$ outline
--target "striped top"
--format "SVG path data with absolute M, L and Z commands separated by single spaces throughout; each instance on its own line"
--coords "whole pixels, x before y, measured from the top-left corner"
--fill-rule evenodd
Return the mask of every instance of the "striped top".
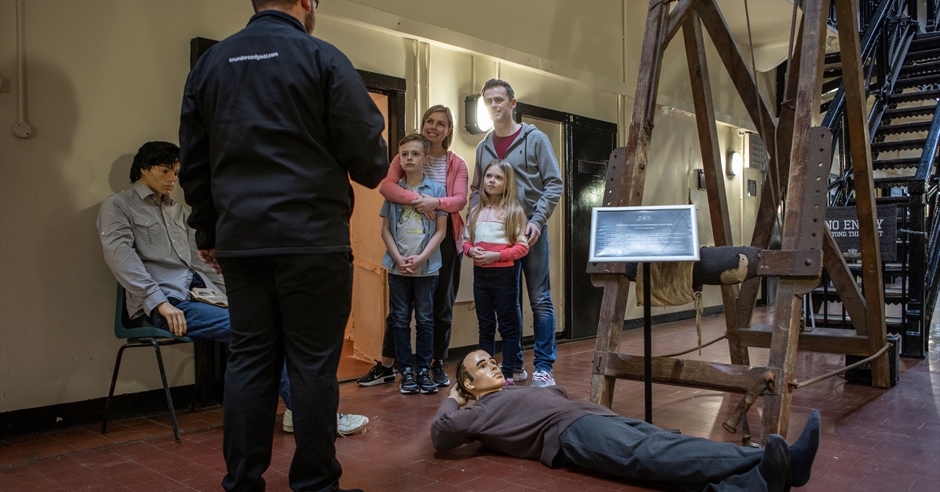
M 429 154 L 429 161 L 424 167 L 424 173 L 432 180 L 437 182 L 446 187 L 447 169 L 447 155 L 437 156 Z
M 476 223 L 467 227 L 464 234 L 463 253 L 467 256 L 471 247 L 480 247 L 487 251 L 500 252 L 500 260 L 486 265 L 481 265 L 475 262 L 475 266 L 488 267 L 506 267 L 513 266 L 513 262 L 525 256 L 528 251 L 527 237 L 522 233 L 512 241 L 506 235 L 506 231 L 503 224 L 504 218 L 501 210 L 486 207 L 477 215 Z M 474 227 L 474 242 L 470 243 L 470 227 Z

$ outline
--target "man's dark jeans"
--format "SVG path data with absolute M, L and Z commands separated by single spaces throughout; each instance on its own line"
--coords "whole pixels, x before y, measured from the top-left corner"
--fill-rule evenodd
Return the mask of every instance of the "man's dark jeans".
M 393 328 L 395 357 L 399 365 L 399 371 L 412 366 L 412 352 L 410 326 L 412 309 L 415 315 L 415 364 L 418 369 L 429 369 L 432 354 L 434 326 L 433 317 L 433 296 L 438 280 L 438 276 L 415 276 L 388 274 L 390 313 Z
M 295 490 L 328 490 L 337 487 L 342 469 L 335 456 L 336 418 L 339 397 L 336 373 L 341 355 L 344 330 L 350 313 L 352 280 L 351 254 L 346 253 L 316 255 L 286 255 L 219 259 L 228 290 L 232 338 L 225 380 L 223 449 L 228 472 L 222 483 L 227 491 L 252 491 L 265 489 L 262 474 L 270 464 L 280 374 L 286 357 L 291 386 L 296 448 L 289 474 L 290 487 Z

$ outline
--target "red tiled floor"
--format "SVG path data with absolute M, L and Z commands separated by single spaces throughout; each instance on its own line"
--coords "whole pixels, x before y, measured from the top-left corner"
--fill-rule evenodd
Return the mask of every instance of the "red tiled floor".
M 925 360 L 902 359 L 900 384 L 885 391 L 835 378 L 796 391 L 791 408 L 790 429 L 801 429 L 811 408 L 819 408 L 822 414 L 823 438 L 807 491 L 937 491 L 940 480 L 940 396 L 940 316 L 935 316 L 930 353 Z M 167 415 L 112 422 L 103 437 L 95 425 L 0 441 L 0 492 L 77 490 L 140 491 L 219 490 L 225 467 L 221 452 L 221 408 L 212 408 L 178 415 L 184 439 L 178 444 L 173 441 Z M 368 415 L 371 421 L 368 434 L 337 440 L 337 453 L 345 471 L 340 485 L 373 491 L 528 490 L 593 492 L 660 490 L 653 485 L 618 482 L 593 472 L 568 469 L 551 470 L 536 462 L 497 455 L 476 444 L 437 454 L 430 445 L 429 423 L 446 394 L 405 396 L 393 384 L 366 388 L 351 384 L 341 385 L 341 411 Z M 653 393 L 654 420 L 659 426 L 718 441 L 739 442 L 740 434 L 728 434 L 720 425 L 738 402 L 741 396 L 707 390 L 656 385 Z M 554 376 L 573 399 L 588 400 L 594 343 L 593 339 L 560 345 Z M 288 490 L 287 476 L 294 447 L 292 435 L 276 432 L 272 462 L 265 476 L 270 491 Z M 687 321 L 654 327 L 653 353 L 668 353 L 694 345 L 696 338 L 693 323 Z M 617 381 L 613 409 L 629 417 L 643 416 L 643 386 L 639 382 Z M 844 356 L 802 352 L 798 357 L 797 379 L 805 379 L 844 366 Z M 711 361 L 728 361 L 726 344 L 718 343 L 686 358 Z M 621 352 L 642 354 L 642 332 L 637 330 L 624 333 Z M 713 339 L 725 330 L 722 316 L 704 319 L 703 339 Z M 760 432 L 760 399 L 748 414 L 751 431 Z M 751 349 L 751 363 L 757 365 L 766 363 L 768 350 Z

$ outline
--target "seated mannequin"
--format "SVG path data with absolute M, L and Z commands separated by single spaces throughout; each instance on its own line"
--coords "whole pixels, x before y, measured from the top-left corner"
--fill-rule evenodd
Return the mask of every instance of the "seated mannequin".
M 478 440 L 489 448 L 515 457 L 538 460 L 552 468 L 575 465 L 621 478 L 665 482 L 679 490 L 758 491 L 782 492 L 807 483 L 819 441 L 819 412 L 813 409 L 806 427 L 792 447 L 779 435 L 769 435 L 765 449 L 748 448 L 665 431 L 645 422 L 620 416 L 604 406 L 586 402 L 568 400 L 566 391 L 559 386 L 545 387 L 504 386 L 505 380 L 495 360 L 484 351 L 476 351 L 467 355 L 457 367 L 456 383 L 439 409 L 430 429 L 435 450 L 443 451 Z M 475 400 L 474 405 L 464 408 L 469 400 Z
M 229 309 L 193 300 L 190 291 L 192 287 L 205 287 L 225 293 L 224 278 L 199 259 L 193 230 L 187 224 L 188 212 L 169 196 L 175 186 L 179 169 L 179 147 L 169 142 L 148 142 L 143 145 L 135 156 L 130 171 L 131 188 L 105 199 L 100 208 L 97 224 L 105 260 L 120 284 L 125 288 L 127 313 L 130 319 L 142 318 L 151 325 L 194 340 L 231 343 Z M 337 433 L 344 436 L 364 432 L 368 417 L 350 414 L 337 414 Z M 284 432 L 293 432 L 292 403 L 286 363 L 280 377 L 280 394 L 287 408 L 283 424 Z

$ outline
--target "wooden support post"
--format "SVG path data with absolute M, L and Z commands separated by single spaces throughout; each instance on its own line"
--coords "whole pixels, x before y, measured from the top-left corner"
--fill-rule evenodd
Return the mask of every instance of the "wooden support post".
M 623 274 L 609 274 L 605 275 L 595 274 L 592 278 L 592 284 L 603 289 L 603 293 L 592 373 L 590 398 L 591 402 L 601 404 L 610 408 L 612 404 L 613 394 L 616 378 L 605 374 L 608 358 L 614 354 L 619 353 L 619 349 L 630 282 Z
M 716 246 L 733 246 L 733 241 L 725 185 L 723 177 L 719 142 L 701 25 L 698 14 L 692 12 L 685 16 L 682 28 L 691 81 L 695 113 L 707 191 L 711 226 Z M 723 285 L 721 287 L 727 334 L 733 363 L 743 363 L 748 360 L 747 348 L 740 345 L 735 306 L 737 290 L 735 286 Z
M 679 2 L 669 15 L 664 29 L 663 44 L 663 50 L 677 33 L 679 28 L 683 25 L 687 16 L 694 8 L 699 0 L 680 0 Z
M 784 97 L 777 128 L 773 136 L 775 144 L 767 149 L 775 149 L 777 156 L 771 155 L 769 160 L 768 171 L 763 184 L 760 204 L 752 238 L 751 245 L 763 249 L 767 249 L 777 219 L 778 208 L 786 191 L 786 178 L 789 174 L 790 158 L 789 151 L 792 142 L 794 121 L 796 92 L 799 80 L 799 69 L 802 52 L 802 38 L 797 36 L 787 76 L 787 91 Z M 739 329 L 747 328 L 750 323 L 760 284 L 756 278 L 744 283 L 739 292 L 737 301 L 738 323 Z M 798 32 L 802 32 L 802 21 Z
M 866 96 L 862 72 L 859 35 L 856 29 L 842 29 L 839 34 L 843 68 L 843 85 L 845 89 L 846 118 L 849 136 L 849 147 L 852 160 L 859 227 L 859 238 L 862 255 L 862 273 L 867 312 L 868 330 L 871 353 L 876 353 L 886 342 L 885 309 L 880 248 L 877 225 L 877 212 L 875 204 L 874 178 L 871 158 L 869 133 L 866 115 Z M 872 385 L 879 388 L 890 387 L 888 357 L 887 353 L 872 362 Z M 850 0 L 835 0 L 837 20 L 841 25 L 854 26 L 857 18 L 857 2 Z
M 803 28 L 801 34 L 802 47 L 794 119 L 799 124 L 794 126 L 792 146 L 790 150 L 789 196 L 794 197 L 793 202 L 787 209 L 784 221 L 782 243 L 782 250 L 822 249 L 822 232 L 825 209 L 825 195 L 818 197 L 822 204 L 821 208 L 802 210 L 807 204 L 807 195 L 817 183 L 807 183 L 811 176 L 827 177 L 829 168 L 822 163 L 828 162 L 832 136 L 827 130 L 810 128 L 810 124 L 818 114 L 817 102 L 821 89 L 828 5 L 828 0 L 805 0 Z M 774 372 L 776 384 L 773 391 L 764 397 L 763 435 L 778 434 L 786 437 L 792 388 L 787 383 L 794 378 L 795 363 L 802 316 L 802 295 L 812 290 L 819 281 L 781 278 L 778 287 L 768 369 Z M 816 226 L 817 232 L 810 233 L 808 229 Z M 818 183 L 823 191 L 827 182 Z M 828 143 L 819 139 L 828 136 Z M 825 160 L 820 154 L 825 151 Z
M 659 0 L 650 0 L 640 61 L 642 67 L 647 67 L 640 74 L 635 95 L 633 113 L 626 148 L 615 149 L 608 166 L 605 193 L 603 199 L 604 206 L 642 206 L 649 147 L 655 112 L 655 106 L 662 61 L 664 29 L 668 13 L 668 4 Z M 587 265 L 587 273 L 592 274 L 592 283 L 604 289 L 599 322 L 590 398 L 592 402 L 599 403 L 609 407 L 612 402 L 615 379 L 604 375 L 606 365 L 603 360 L 609 353 L 618 353 L 629 287 L 629 281 L 624 277 L 624 264 L 592 263 Z

